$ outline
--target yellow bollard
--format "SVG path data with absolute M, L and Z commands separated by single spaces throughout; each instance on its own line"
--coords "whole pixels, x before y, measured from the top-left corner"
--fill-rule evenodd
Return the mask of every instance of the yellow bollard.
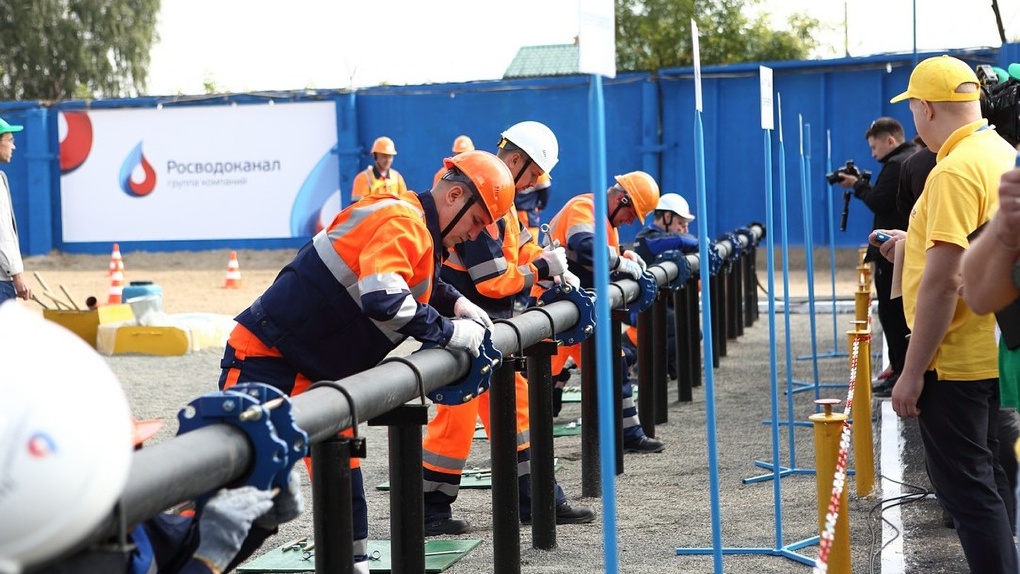
M 833 480 L 838 464 L 841 435 L 847 416 L 842 413 L 832 413 L 832 407 L 840 403 L 840 399 L 819 399 L 814 402 L 823 406 L 824 412 L 810 415 L 809 420 L 813 423 L 814 433 L 816 486 L 818 499 L 818 521 L 820 538 L 825 535 L 827 515 L 833 487 Z M 840 506 L 827 559 L 827 571 L 831 574 L 851 574 L 851 563 L 848 497 L 845 483 L 840 495 Z
M 856 375 L 851 414 L 853 421 L 852 428 L 855 478 L 857 495 L 861 497 L 870 496 L 875 486 L 874 445 L 872 423 L 871 369 L 870 350 L 870 330 L 866 322 L 852 321 L 855 330 L 847 331 L 850 354 L 850 366 L 854 362 L 853 343 L 858 340 L 858 345 Z
M 854 293 L 855 299 L 855 321 L 867 323 L 868 322 L 871 300 L 871 293 L 867 290 L 859 290 Z

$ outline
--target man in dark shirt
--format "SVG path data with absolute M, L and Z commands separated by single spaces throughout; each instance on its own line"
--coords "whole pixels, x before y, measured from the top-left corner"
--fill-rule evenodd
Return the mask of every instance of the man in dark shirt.
M 852 188 L 855 196 L 863 202 L 874 214 L 873 229 L 906 229 L 909 220 L 897 209 L 897 197 L 902 163 L 917 150 L 913 142 L 905 142 L 903 126 L 896 120 L 889 117 L 881 117 L 874 121 L 865 133 L 872 155 L 883 166 L 873 187 L 869 181 L 841 172 L 839 185 L 844 188 Z M 865 261 L 873 261 L 875 266 L 874 281 L 877 293 L 879 319 L 886 337 L 892 374 L 872 390 L 875 396 L 888 397 L 902 369 L 906 354 L 908 329 L 904 315 L 902 298 L 890 299 L 893 270 L 893 264 L 880 255 L 877 247 L 869 245 Z

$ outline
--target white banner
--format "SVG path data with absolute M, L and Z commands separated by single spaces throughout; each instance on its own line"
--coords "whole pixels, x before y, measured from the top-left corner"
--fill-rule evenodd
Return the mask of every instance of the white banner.
M 615 78 L 616 74 L 615 25 L 615 8 L 613 0 L 580 0 L 579 5 L 580 10 L 579 23 L 579 60 L 578 64 L 580 73 L 601 75 L 610 78 Z
M 61 216 L 64 242 L 95 242 L 287 238 L 313 234 L 325 202 L 338 193 L 338 160 L 333 150 L 337 145 L 335 105 L 331 102 L 130 109 L 96 110 L 60 113 Z M 327 211 L 339 211 L 338 204 Z

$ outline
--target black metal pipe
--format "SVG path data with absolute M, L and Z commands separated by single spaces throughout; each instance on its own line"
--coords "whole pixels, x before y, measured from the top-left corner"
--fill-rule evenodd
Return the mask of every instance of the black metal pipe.
M 695 347 L 699 342 L 691 340 L 689 323 L 691 319 L 687 292 L 688 286 L 673 292 L 674 308 L 674 321 L 675 337 L 678 396 L 678 402 L 691 402 L 693 398 L 692 388 L 695 375 L 694 366 L 695 360 L 694 356 L 700 351 Z
M 599 424 L 597 379 L 594 336 L 581 343 L 581 399 L 582 421 L 581 431 L 582 475 L 582 497 L 601 497 L 601 477 L 599 443 Z
M 315 545 L 314 563 L 316 574 L 332 573 L 354 574 L 352 506 L 352 494 L 349 439 L 342 437 L 333 437 L 311 445 L 313 506 L 316 510 L 313 515 L 313 529 Z
M 370 421 L 371 426 L 388 426 L 389 477 L 391 477 L 389 498 L 390 508 L 391 574 L 417 574 L 425 571 L 424 534 L 423 470 L 421 465 L 422 453 L 422 427 L 428 423 L 428 405 L 408 403 Z
M 494 573 L 499 574 L 520 574 L 520 521 L 518 480 L 515 369 L 512 361 L 505 361 L 496 372 L 490 390 L 490 444 L 492 469 L 493 539 Z
M 703 305 L 708 304 L 711 311 L 711 324 L 713 340 L 713 356 L 711 359 L 713 368 L 718 369 L 720 366 L 721 357 L 726 356 L 726 339 L 725 334 L 721 326 L 724 320 L 723 306 L 720 286 L 721 282 L 721 276 L 718 274 L 710 276 L 709 282 L 709 302 L 702 301 Z
M 134 452 L 129 477 L 120 501 L 128 523 L 135 523 L 151 518 L 174 504 L 197 497 L 243 477 L 251 464 L 254 454 L 245 433 L 227 424 L 214 424 Z M 340 381 L 350 396 L 359 420 L 367 420 L 381 415 L 419 397 L 419 384 L 429 392 L 463 376 L 470 365 L 466 353 L 451 353 L 439 348 L 415 353 L 399 361 L 390 361 Z M 544 305 L 540 311 L 527 311 L 511 320 L 516 328 L 497 323 L 492 336 L 494 345 L 505 354 L 512 354 L 573 326 L 579 320 L 579 311 L 572 302 L 563 301 Z M 352 424 L 351 407 L 343 394 L 328 387 L 318 387 L 291 399 L 295 423 L 308 433 L 310 443 L 315 444 L 334 436 Z M 615 282 L 620 288 L 601 295 L 608 299 L 610 307 L 619 307 L 639 296 L 639 285 L 630 279 Z M 78 547 L 117 534 L 117 520 L 111 515 Z M 678 275 L 677 266 L 670 261 L 649 267 L 661 286 Z M 716 253 L 725 259 L 733 250 L 727 240 L 714 244 Z M 691 254 L 685 258 L 692 271 L 698 268 L 698 254 Z M 764 237 L 764 228 L 754 223 L 750 229 L 756 238 Z M 597 428 L 597 419 L 588 416 L 583 427 Z
M 744 336 L 744 299 L 744 281 L 743 277 L 745 268 L 743 257 L 746 257 L 746 252 L 740 261 L 734 265 L 733 296 L 734 308 L 734 322 L 736 329 L 736 337 Z
M 703 348 L 701 342 L 702 337 L 700 315 L 700 298 L 699 281 L 695 276 L 688 281 L 686 289 L 687 305 L 689 312 L 687 324 L 688 333 L 691 343 L 691 366 L 693 377 L 691 382 L 693 387 L 699 387 L 702 383 Z
M 612 378 L 613 382 L 612 388 L 614 409 L 612 413 L 615 431 L 615 439 L 616 475 L 624 473 L 623 462 L 623 435 L 622 406 L 622 396 L 621 392 L 624 381 L 626 367 L 622 357 L 622 321 L 628 316 L 625 310 L 613 310 L 611 314 L 611 350 L 612 354 L 611 361 L 613 372 Z
M 738 336 L 739 325 L 742 319 L 739 313 L 739 303 L 741 296 L 737 281 L 739 265 L 735 264 L 729 264 L 724 286 L 726 297 L 725 305 L 726 309 L 726 334 L 729 339 L 736 339 Z
M 656 422 L 655 409 L 655 389 L 653 375 L 652 314 L 655 307 L 654 303 L 651 308 L 638 314 L 637 323 L 637 358 L 638 374 L 637 387 L 638 391 L 637 402 L 638 414 L 646 435 L 654 439 Z
M 655 424 L 665 424 L 668 420 L 668 364 L 670 359 L 669 354 L 677 350 L 668 348 L 668 302 L 673 293 L 668 290 L 661 290 L 657 296 L 651 313 L 652 317 L 651 336 L 652 374 L 652 384 L 655 400 L 653 409 Z
M 550 550 L 556 548 L 557 542 L 555 515 L 555 487 L 554 436 L 552 422 L 552 399 L 551 356 L 557 353 L 557 344 L 552 341 L 543 341 L 526 349 L 529 399 L 529 427 L 531 446 L 532 545 L 536 549 Z

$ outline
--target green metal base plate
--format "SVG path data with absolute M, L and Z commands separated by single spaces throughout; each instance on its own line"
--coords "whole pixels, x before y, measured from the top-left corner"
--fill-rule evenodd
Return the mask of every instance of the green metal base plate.
M 260 573 L 283 573 L 314 572 L 314 552 L 305 552 L 299 548 L 286 551 L 281 546 L 237 568 L 237 572 Z M 425 544 L 426 572 L 431 574 L 443 572 L 480 544 L 481 540 L 427 540 Z M 387 540 L 369 540 L 368 545 L 370 571 L 374 574 L 390 573 L 391 569 L 391 543 Z

